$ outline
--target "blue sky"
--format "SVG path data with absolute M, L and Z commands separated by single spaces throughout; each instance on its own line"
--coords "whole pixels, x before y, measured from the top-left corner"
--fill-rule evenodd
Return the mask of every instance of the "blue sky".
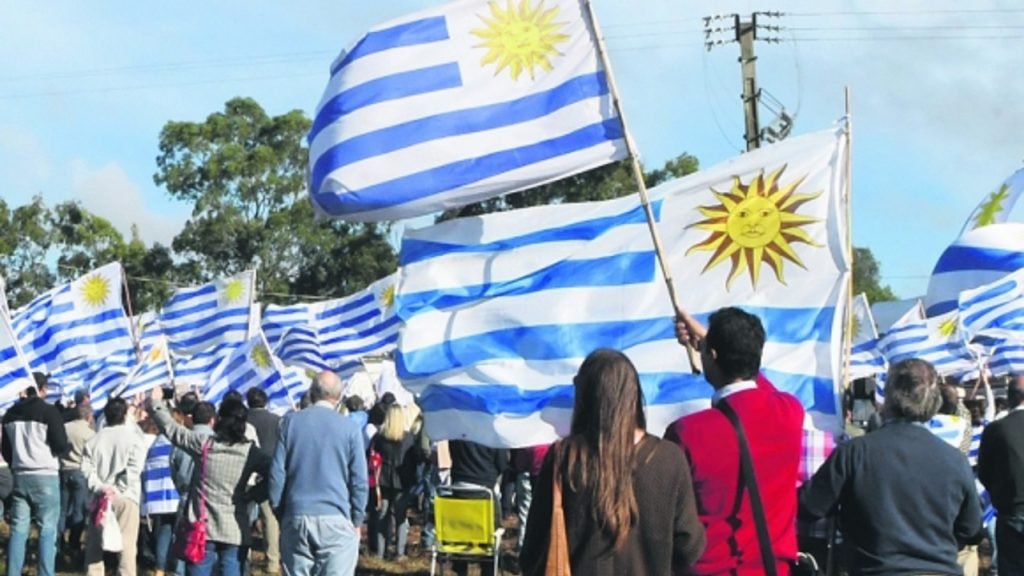
M 757 45 L 760 85 L 797 114 L 795 133 L 824 129 L 843 113 L 843 86 L 852 88 L 854 120 L 854 244 L 870 247 L 882 263 L 884 279 L 904 298 L 924 293 L 931 268 L 945 246 L 952 242 L 974 206 L 1024 160 L 1020 131 L 1024 124 L 1023 54 L 1018 50 L 1024 14 L 1007 3 L 918 1 L 894 2 L 681 2 L 670 0 L 593 0 L 606 36 L 629 122 L 646 164 L 653 167 L 685 151 L 696 155 L 706 167 L 737 154 L 742 143 L 738 46 L 731 44 L 704 51 L 701 16 L 777 9 L 790 14 L 772 23 L 791 28 L 778 33 L 786 42 Z M 258 3 L 236 1 L 152 3 L 52 1 L 44 5 L 18 0 L 0 6 L 0 198 L 17 205 L 40 193 L 49 203 L 75 198 L 125 231 L 137 222 L 144 240 L 168 243 L 187 218 L 189 207 L 169 199 L 153 182 L 159 131 L 168 120 L 201 120 L 235 95 L 252 96 L 274 115 L 299 107 L 309 115 L 321 96 L 332 58 L 372 25 L 439 2 L 418 0 Z

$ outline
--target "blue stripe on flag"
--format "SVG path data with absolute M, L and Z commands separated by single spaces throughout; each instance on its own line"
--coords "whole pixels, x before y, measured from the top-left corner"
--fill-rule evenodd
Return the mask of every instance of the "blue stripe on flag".
M 319 190 L 323 181 L 330 172 L 371 157 L 378 156 L 434 140 L 497 129 L 538 119 L 581 101 L 602 96 L 608 93 L 607 81 L 603 71 L 575 77 L 550 90 L 531 94 L 515 100 L 453 111 L 420 118 L 353 137 L 337 144 L 322 153 L 315 161 L 311 176 L 312 190 Z M 410 94 L 402 94 L 400 90 L 386 86 L 391 92 L 380 95 L 358 93 L 362 100 L 349 102 L 349 92 L 362 89 L 363 85 L 335 96 L 324 111 L 319 112 L 311 134 L 310 142 L 324 127 L 351 111 L 377 102 L 371 99 L 388 100 L 429 91 L 456 87 L 460 84 L 457 65 L 453 64 L 456 77 L 452 79 L 437 73 L 433 83 L 420 87 L 414 84 L 405 89 L 405 81 L 398 83 Z M 339 109 L 343 103 L 347 107 L 343 110 Z
M 342 193 L 320 192 L 314 186 L 314 201 L 331 214 L 355 213 L 395 206 L 453 190 L 533 164 L 538 163 L 592 147 L 607 142 L 623 138 L 622 124 L 617 117 L 583 127 L 568 134 L 532 144 L 455 162 L 370 186 L 361 190 Z
M 546 268 L 541 272 L 503 282 L 493 282 L 476 285 L 467 285 L 437 290 L 401 295 L 398 301 L 398 315 L 407 319 L 427 311 L 449 309 L 464 305 L 478 303 L 483 300 L 504 296 L 521 295 L 563 288 L 613 286 L 648 283 L 654 280 L 656 266 L 655 255 L 653 251 L 618 254 L 590 259 L 564 260 Z
M 0 362 L 4 362 L 18 356 L 17 349 L 12 346 L 8 348 L 0 349 Z
M 209 340 L 215 339 L 229 332 L 247 332 L 248 328 L 248 310 L 232 309 L 222 311 L 231 313 L 224 316 L 232 315 L 236 315 L 244 316 L 244 321 L 240 321 L 236 323 L 219 326 L 193 337 L 169 342 L 171 347 L 175 349 L 190 348 L 198 345 Z M 187 329 L 183 328 L 183 331 L 188 332 L 196 329 L 207 322 L 201 320 L 189 325 Z M 170 331 L 167 332 L 170 340 Z
M 1011 251 L 991 248 L 955 245 L 947 248 L 938 261 L 932 274 L 934 276 L 942 273 L 975 270 L 1004 271 L 1008 273 L 1019 269 L 1024 268 L 1024 252 Z
M 436 16 L 397 25 L 390 28 L 369 32 L 347 53 L 343 59 L 331 68 L 332 76 L 351 62 L 366 56 L 387 50 L 424 44 L 447 40 L 449 36 L 444 16 Z
M 834 383 L 831 378 L 810 375 L 781 372 L 766 368 L 762 368 L 762 374 L 778 389 L 793 395 L 801 402 L 805 409 L 827 414 L 839 414 Z
M 511 385 L 429 386 L 421 395 L 418 402 L 423 412 L 432 412 L 450 410 L 479 412 L 495 415 L 502 414 L 529 415 L 549 407 L 572 410 L 574 398 L 574 387 L 570 384 L 557 386 L 543 390 L 523 390 Z
M 164 305 L 164 309 L 170 309 L 171 313 L 162 312 L 160 316 L 161 321 L 173 320 L 186 315 L 205 309 L 205 307 L 195 307 L 187 309 L 178 310 L 178 307 L 185 306 L 188 301 L 196 299 L 203 298 L 216 293 L 217 287 L 213 284 L 207 284 L 196 288 L 180 292 L 171 297 Z
M 364 296 L 338 306 L 326 309 L 316 315 L 316 321 L 326 320 L 337 316 L 342 315 L 372 303 L 376 300 L 374 294 L 366 294 Z M 353 322 L 346 319 L 346 323 Z
M 41 365 L 55 361 L 60 354 L 66 349 L 81 345 L 94 345 L 122 338 L 128 338 L 130 335 L 127 329 L 122 327 L 117 327 L 104 332 L 93 334 L 89 336 L 82 336 L 60 341 L 59 344 L 46 354 L 39 355 L 32 358 L 31 365 L 34 369 Z
M 377 341 L 372 342 L 361 347 L 340 350 L 327 348 L 332 342 L 325 343 L 323 353 L 323 357 L 327 360 L 331 360 L 355 356 L 359 356 L 373 352 L 385 345 L 397 343 L 398 337 L 397 332 Z
M 960 303 L 961 310 L 970 310 L 978 306 L 985 306 L 988 310 L 992 307 L 987 307 L 986 302 L 1017 290 L 1017 282 L 1011 279 L 1000 283 L 979 294 L 977 294 L 970 299 Z M 970 323 L 967 319 L 964 323 Z
M 398 316 L 392 316 L 382 322 L 362 330 L 355 330 L 342 326 L 334 330 L 328 329 L 323 330 L 321 335 L 326 337 L 323 342 L 324 346 L 340 344 L 352 341 L 357 341 L 378 336 L 380 333 L 393 328 L 400 324 L 401 320 Z M 330 334 L 337 331 L 342 331 L 342 335 L 334 337 L 329 337 Z M 374 310 L 374 316 L 379 316 L 380 312 Z
M 98 325 L 124 317 L 124 312 L 119 307 L 88 317 L 57 324 L 49 324 L 44 331 L 29 342 L 21 342 L 24 349 L 38 349 L 44 347 L 58 334 L 79 328 Z M 59 347 L 64 348 L 87 343 L 101 342 L 105 339 L 100 335 L 84 336 L 73 339 L 60 340 Z M 124 334 L 127 330 L 122 328 L 117 329 L 118 334 Z M 55 316 L 51 313 L 50 317 Z
M 643 224 L 647 222 L 646 213 L 641 205 L 623 213 L 586 220 L 554 228 L 549 228 L 488 243 L 464 245 L 407 238 L 402 241 L 400 256 L 400 265 L 404 266 L 439 257 L 462 253 L 476 253 L 499 252 L 543 243 L 593 240 L 617 227 L 632 224 Z M 663 200 L 659 199 L 650 204 L 656 221 L 660 221 Z
M 458 63 L 452 62 L 380 77 L 355 86 L 335 95 L 321 107 L 313 123 L 308 139 L 311 143 L 323 129 L 345 116 L 357 110 L 388 101 L 460 87 L 463 83 Z M 356 159 L 343 160 L 341 153 L 337 164 L 331 162 L 332 170 L 355 161 L 389 151 L 373 152 L 373 146 L 364 146 L 371 143 L 385 144 L 379 140 L 383 135 L 401 133 L 393 127 L 351 139 L 335 146 L 330 150 L 355 151 Z M 314 182 L 323 178 L 318 176 L 314 168 Z M 368 153 L 360 158 L 358 154 L 361 150 Z

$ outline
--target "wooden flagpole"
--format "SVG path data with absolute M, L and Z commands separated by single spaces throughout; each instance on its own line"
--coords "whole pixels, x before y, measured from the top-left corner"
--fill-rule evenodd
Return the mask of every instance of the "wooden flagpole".
M 583 0 L 587 14 L 596 42 L 597 50 L 604 68 L 613 104 L 623 129 L 623 136 L 631 164 L 633 174 L 642 205 L 644 209 L 656 254 L 676 317 L 682 319 L 689 317 L 680 304 L 671 271 L 664 256 L 664 248 L 650 203 L 643 172 L 637 151 L 626 121 L 605 43 L 591 1 Z M 687 342 L 685 346 L 691 365 L 695 372 L 699 370 L 700 364 L 691 342 Z
M 137 333 L 134 316 L 131 303 L 130 291 L 127 281 L 127 275 L 123 265 L 119 264 L 121 268 L 122 284 L 124 292 L 124 297 L 127 310 L 130 331 L 137 360 L 141 360 L 140 339 L 141 335 Z
M 846 144 L 844 152 L 845 160 L 844 172 L 845 188 L 844 200 L 846 216 L 846 243 L 847 259 L 851 268 L 848 277 L 846 314 L 844 342 L 843 389 L 847 389 L 849 382 L 852 349 L 853 327 L 853 273 L 854 257 L 852 241 L 852 146 L 853 126 L 851 114 L 851 98 L 850 89 L 847 85 L 844 89 L 844 100 L 846 131 Z

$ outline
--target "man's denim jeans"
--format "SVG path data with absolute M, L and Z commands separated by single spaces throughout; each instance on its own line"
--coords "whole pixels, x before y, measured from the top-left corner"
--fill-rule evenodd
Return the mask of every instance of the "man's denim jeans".
M 281 522 L 281 553 L 285 576 L 305 576 L 313 574 L 348 575 L 354 574 L 358 559 L 359 545 L 359 537 L 351 521 L 343 515 L 317 516 L 285 516 Z
M 11 497 L 11 516 L 10 539 L 8 545 L 7 576 L 21 576 L 32 519 L 36 518 L 40 523 L 38 547 L 39 566 L 37 572 L 39 576 L 54 576 L 57 536 L 57 527 L 60 511 L 60 486 L 58 474 L 44 475 L 14 474 L 14 485 Z

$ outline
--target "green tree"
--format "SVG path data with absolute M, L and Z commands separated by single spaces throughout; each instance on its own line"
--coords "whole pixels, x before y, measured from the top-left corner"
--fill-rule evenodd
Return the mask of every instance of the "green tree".
M 181 233 L 175 237 L 172 246 L 180 261 L 178 277 L 186 282 L 200 282 L 255 267 L 264 302 L 287 301 L 295 294 L 330 297 L 348 294 L 395 270 L 395 253 L 386 240 L 388 225 L 316 220 L 306 196 L 307 150 L 301 144 L 311 122 L 297 109 L 279 116 L 270 116 L 251 98 L 235 98 L 226 103 L 224 111 L 212 114 L 203 122 L 168 122 L 160 134 L 155 183 L 165 186 L 171 197 L 193 204 L 192 214 Z
M 853 289 L 855 294 L 865 293 L 870 303 L 895 300 L 899 299 L 889 286 L 881 284 L 881 272 L 880 265 L 869 248 L 854 247 L 853 264 Z
M 28 204 L 12 209 L 0 198 L 0 273 L 5 279 L 8 300 L 12 308 L 16 308 L 27 303 L 33 298 L 52 288 L 56 278 L 47 263 L 47 258 L 52 241 L 51 213 L 38 195 Z

